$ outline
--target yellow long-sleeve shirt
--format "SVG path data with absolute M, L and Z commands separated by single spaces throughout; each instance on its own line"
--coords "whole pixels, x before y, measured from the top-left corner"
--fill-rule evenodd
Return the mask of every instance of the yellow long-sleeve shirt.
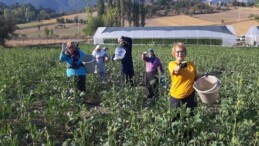
M 170 75 L 171 81 L 170 94 L 171 96 L 178 99 L 182 99 L 188 96 L 194 91 L 193 86 L 194 82 L 197 77 L 197 71 L 195 65 L 191 62 L 187 62 L 187 67 L 183 69 L 179 69 L 181 70 L 177 73 L 179 74 L 175 74 L 173 70 L 178 64 L 178 62 L 176 61 L 172 61 L 168 63 L 168 68 Z

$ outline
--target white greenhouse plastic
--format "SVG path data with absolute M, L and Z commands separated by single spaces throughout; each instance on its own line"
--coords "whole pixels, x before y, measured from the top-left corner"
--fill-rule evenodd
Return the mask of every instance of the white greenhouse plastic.
M 127 36 L 132 38 L 133 39 L 189 39 L 218 39 L 222 40 L 222 45 L 225 46 L 232 46 L 236 44 L 236 38 L 237 38 L 234 30 L 232 26 L 230 25 L 227 25 L 223 26 L 183 26 L 161 27 L 99 27 L 95 33 L 93 39 L 94 37 L 94 44 L 104 44 L 104 40 L 107 39 L 116 39 L 121 36 Z

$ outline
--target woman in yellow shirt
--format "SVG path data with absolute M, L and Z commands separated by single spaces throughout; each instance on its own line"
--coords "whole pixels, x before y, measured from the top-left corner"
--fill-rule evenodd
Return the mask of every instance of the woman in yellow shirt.
M 170 95 L 170 107 L 179 107 L 184 104 L 186 104 L 186 106 L 192 110 L 193 110 L 193 108 L 197 106 L 197 103 L 195 99 L 195 91 L 193 87 L 194 82 L 198 77 L 195 65 L 190 61 L 185 61 L 185 58 L 187 54 L 186 46 L 182 43 L 180 42 L 173 45 L 172 51 L 171 55 L 177 60 L 169 62 L 168 68 L 169 70 L 171 80 Z

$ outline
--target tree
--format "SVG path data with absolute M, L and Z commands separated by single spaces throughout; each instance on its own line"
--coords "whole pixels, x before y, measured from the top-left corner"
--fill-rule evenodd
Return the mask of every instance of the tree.
M 88 5 L 86 8 L 87 19 L 88 23 L 85 28 L 84 31 L 85 34 L 88 35 L 93 35 L 93 34 L 99 26 L 103 26 L 104 22 L 102 18 L 102 16 L 93 17 L 91 11 L 91 9 Z
M 41 25 L 39 24 L 36 26 L 38 27 L 38 31 L 40 31 Z
M 108 9 L 113 8 L 113 0 L 108 0 L 108 5 L 107 3 Z
M 105 8 L 103 0 L 97 0 L 97 10 L 98 16 L 102 16 L 104 14 L 105 10 Z
M 49 18 L 49 17 L 48 13 L 44 10 L 41 10 L 38 15 L 37 18 L 38 16 L 39 20 L 45 20 Z
M 25 15 L 25 16 L 27 20 L 27 21 L 31 21 L 35 16 L 35 12 L 30 10 L 30 8 L 26 8 Z
M 89 19 L 88 18 L 88 23 L 85 29 L 84 28 L 84 33 L 87 35 L 93 35 L 97 28 L 104 25 L 104 23 L 101 16 L 97 16 L 99 17 L 93 17 Z
M 125 0 L 124 5 L 126 6 L 124 8 L 126 16 L 126 20 L 127 20 L 130 27 L 132 26 L 132 10 L 133 6 L 131 0 Z
M 144 6 L 144 2 L 143 1 L 140 5 L 140 15 L 141 19 L 140 26 L 143 27 L 145 26 L 145 20 L 146 10 Z
M 116 3 L 116 9 L 117 15 L 115 19 L 116 21 L 116 26 L 120 26 L 121 25 L 120 21 L 121 23 L 121 9 L 120 0 L 117 0 Z
M 255 6 L 257 6 L 258 8 L 259 4 L 259 0 L 255 0 L 254 4 L 255 2 Z
M 4 12 L 4 17 L 9 18 L 11 18 L 13 14 L 12 13 L 11 9 L 5 9 Z
M 0 45 L 3 45 L 4 47 L 6 39 L 10 39 L 14 34 L 14 30 L 15 31 L 17 27 L 16 26 L 16 22 L 11 18 L 13 17 L 5 17 L 5 16 L 0 14 L 0 27 L 1 25 L 0 30 Z
M 47 37 L 49 36 L 50 32 L 50 31 L 46 26 L 44 30 L 44 31 Z
M 53 36 L 54 34 L 54 30 L 52 29 L 50 29 L 50 36 Z
M 121 25 L 124 27 L 125 24 L 124 23 L 125 20 L 124 19 L 125 10 L 124 9 L 125 5 L 124 4 L 124 0 L 120 0 L 120 11 L 121 17 L 120 15 L 121 21 Z
M 106 12 L 104 16 L 103 17 L 104 22 L 104 26 L 111 27 L 115 26 L 114 18 L 116 17 L 116 8 L 109 8 Z
M 238 3 L 237 0 L 233 0 L 233 3 L 232 3 L 235 9 L 236 9 L 237 3 Z
M 134 0 L 133 5 L 132 13 L 133 25 L 134 27 L 138 27 L 140 25 L 139 22 L 139 4 L 137 0 Z
M 79 20 L 78 16 L 75 16 L 74 19 L 74 23 L 78 23 L 79 21 Z
M 146 8 L 146 15 L 145 16 L 149 18 L 152 17 L 153 13 L 152 9 L 153 11 L 153 6 L 151 5 L 146 5 L 145 10 Z

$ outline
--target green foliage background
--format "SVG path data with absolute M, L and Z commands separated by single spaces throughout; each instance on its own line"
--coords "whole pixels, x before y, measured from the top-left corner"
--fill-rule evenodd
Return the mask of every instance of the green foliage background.
M 59 63 L 58 58 L 61 48 L 60 46 L 50 46 L 4 49 L 0 49 L 0 121 L 0 145 L 107 145 L 221 145 L 258 145 L 259 104 L 259 77 L 258 73 L 259 69 L 257 56 L 259 52 L 258 48 L 229 48 L 214 46 L 205 46 L 191 45 L 187 46 L 188 52 L 187 60 L 191 60 L 195 63 L 200 74 L 209 73 L 218 77 L 221 81 L 222 85 L 219 91 L 220 97 L 220 103 L 213 105 L 202 104 L 197 94 L 198 105 L 193 116 L 189 116 L 190 112 L 184 108 L 178 109 L 169 109 L 168 89 L 160 89 L 160 98 L 155 102 L 145 102 L 146 92 L 143 86 L 144 63 L 140 57 L 141 53 L 152 47 L 167 71 L 168 62 L 174 59 L 170 56 L 171 46 L 149 45 L 133 45 L 133 58 L 136 75 L 134 79 L 136 84 L 133 88 L 122 83 L 119 70 L 120 63 L 111 61 L 107 65 L 108 84 L 104 85 L 99 82 L 98 75 L 92 74 L 87 75 L 87 95 L 83 101 L 77 94 L 68 94 L 67 90 L 71 87 L 65 75 L 66 63 Z M 95 46 L 80 44 L 80 48 L 87 53 L 91 53 Z M 192 131 L 192 138 L 184 136 L 187 131 Z M 116 46 L 108 46 L 110 55 Z M 171 84 L 166 73 L 167 86 Z M 174 119 L 179 113 L 181 118 Z

